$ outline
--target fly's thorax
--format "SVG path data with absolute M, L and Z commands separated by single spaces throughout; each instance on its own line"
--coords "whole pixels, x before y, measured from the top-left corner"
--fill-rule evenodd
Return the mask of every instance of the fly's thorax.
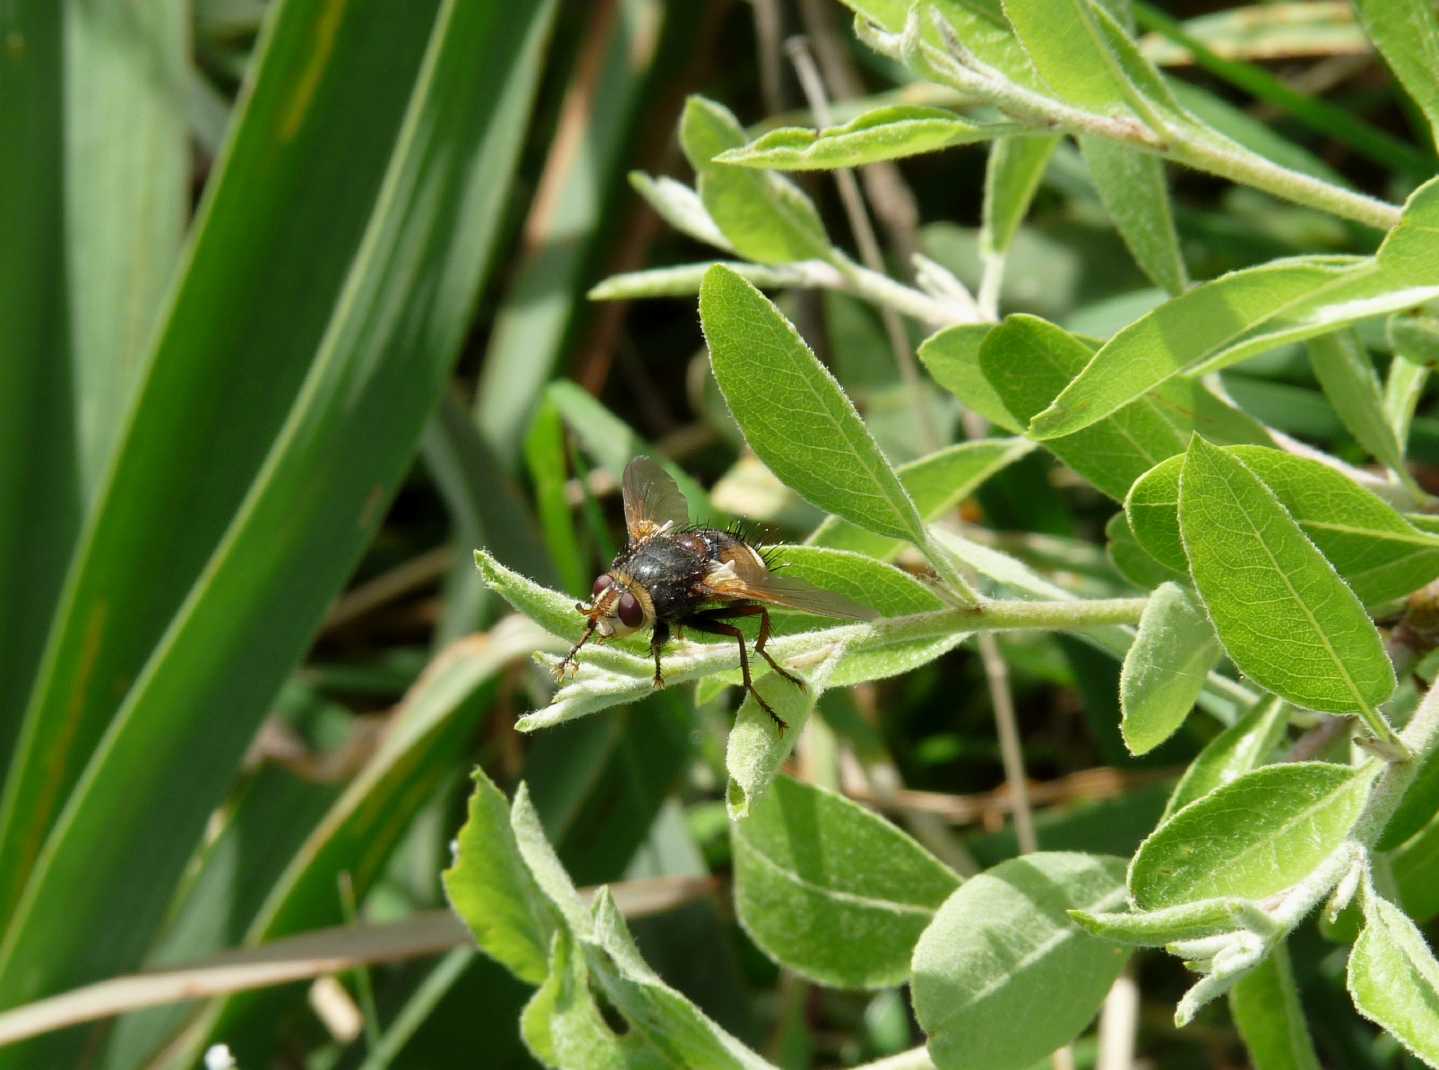
M 624 563 L 624 570 L 632 580 L 631 589 L 644 588 L 655 621 L 677 621 L 690 613 L 697 604 L 701 581 L 710 567 L 707 555 L 693 537 L 696 532 L 686 532 L 673 536 L 656 536 L 637 545 Z

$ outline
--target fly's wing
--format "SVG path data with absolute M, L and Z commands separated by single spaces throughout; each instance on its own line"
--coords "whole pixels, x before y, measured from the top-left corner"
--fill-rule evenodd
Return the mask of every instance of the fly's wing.
M 876 612 L 841 595 L 818 587 L 798 578 L 771 572 L 749 547 L 743 546 L 713 568 L 701 582 L 718 597 L 733 600 L 751 600 L 822 616 L 871 621 L 878 616 Z
M 679 528 L 685 526 L 689 519 L 687 502 L 675 481 L 653 460 L 645 456 L 637 456 L 629 462 L 623 473 L 622 490 L 627 531 L 631 542 L 640 542 L 652 536 L 669 524 Z

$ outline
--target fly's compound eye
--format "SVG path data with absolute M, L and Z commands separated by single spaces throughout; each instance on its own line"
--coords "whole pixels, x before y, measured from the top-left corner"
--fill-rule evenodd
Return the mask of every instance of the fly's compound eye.
M 612 577 L 607 574 L 601 574 L 594 582 L 592 589 L 592 596 L 597 597 L 613 583 Z
M 642 623 L 644 616 L 641 606 L 633 594 L 626 592 L 619 600 L 617 609 L 619 618 L 625 626 L 632 628 L 638 627 Z

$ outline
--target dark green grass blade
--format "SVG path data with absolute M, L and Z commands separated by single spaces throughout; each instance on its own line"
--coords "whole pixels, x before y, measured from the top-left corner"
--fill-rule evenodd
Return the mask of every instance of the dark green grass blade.
M 269 457 L 202 576 L 133 689 L 51 835 L 11 922 L 0 962 L 0 990 L 17 1002 L 133 965 L 153 934 L 165 902 L 154 889 L 172 887 L 277 687 L 300 654 L 383 513 L 384 505 L 411 460 L 423 424 L 448 375 L 492 250 L 491 242 L 523 130 L 554 5 L 507 7 L 452 2 L 440 11 L 373 214 L 313 363 Z M 296 47 L 316 61 L 304 4 L 281 5 L 271 26 L 271 62 Z M 279 112 L 281 137 L 323 117 L 305 114 L 318 101 L 286 77 L 287 95 L 300 92 L 305 100 Z M 0 1053 L 0 1065 L 36 1065 L 34 1049 Z M 327 55 L 341 56 L 340 37 Z

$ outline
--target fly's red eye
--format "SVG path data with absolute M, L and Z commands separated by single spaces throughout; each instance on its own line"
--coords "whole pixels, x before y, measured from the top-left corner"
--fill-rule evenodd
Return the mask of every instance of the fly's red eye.
M 620 599 L 618 603 L 618 615 L 623 624 L 631 628 L 637 627 L 642 623 L 644 615 L 640 605 L 634 595 L 627 592 Z
M 608 574 L 601 574 L 594 582 L 592 589 L 592 596 L 598 596 L 612 584 L 613 580 Z

